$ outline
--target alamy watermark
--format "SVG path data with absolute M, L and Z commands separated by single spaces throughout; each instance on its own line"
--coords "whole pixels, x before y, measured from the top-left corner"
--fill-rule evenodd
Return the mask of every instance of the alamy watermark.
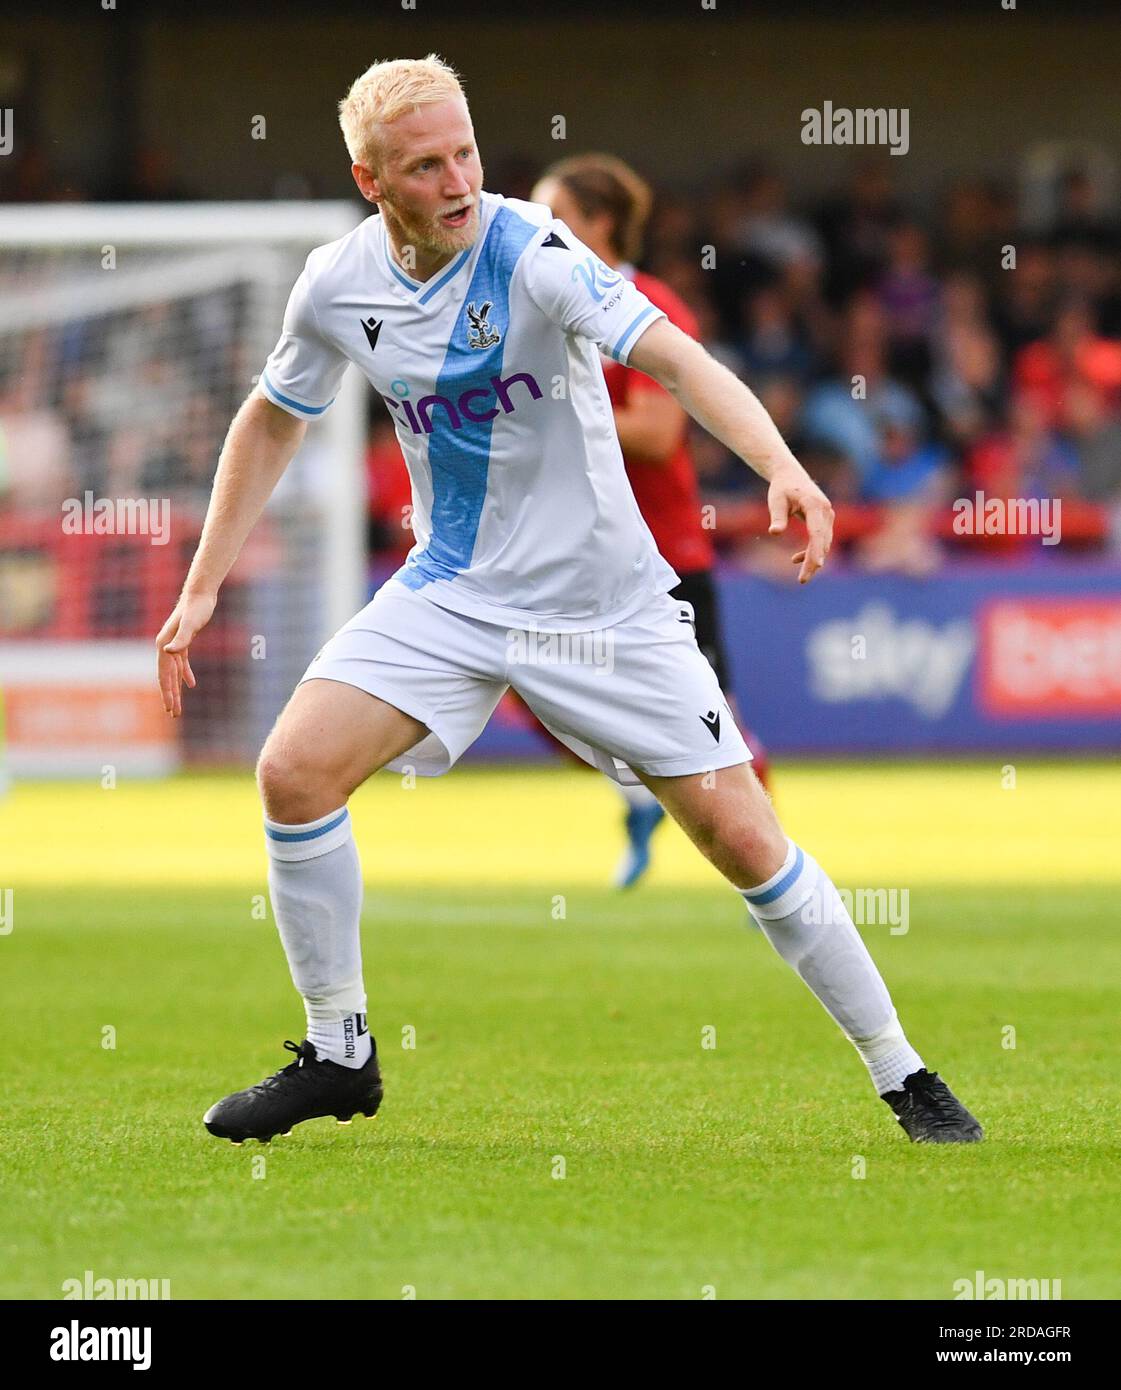
M 131 1362 L 134 1370 L 146 1370 L 151 1368 L 151 1327 L 120 1327 L 82 1326 L 76 1318 L 67 1325 L 51 1328 L 50 1360 L 55 1361 L 92 1361 Z
M 953 533 L 959 535 L 1041 536 L 1044 546 L 1057 545 L 1061 539 L 1062 498 L 1016 498 L 986 497 L 983 491 L 977 491 L 973 497 L 957 498 L 953 504 Z
M 92 491 L 86 490 L 82 498 L 67 498 L 61 503 L 63 535 L 149 535 L 151 545 L 166 545 L 170 538 L 170 498 L 95 498 Z
M 597 675 L 610 674 L 614 671 L 614 632 L 610 629 L 573 632 L 541 632 L 535 628 L 507 630 L 507 662 L 511 665 L 549 666 L 562 665 L 589 665 Z
M 891 935 L 903 935 L 909 932 L 909 888 L 861 888 L 853 889 L 837 887 L 834 892 L 814 890 L 800 909 L 801 920 L 808 925 L 832 925 L 845 920 L 845 914 L 857 926 L 888 926 Z
M 805 145 L 887 145 L 892 156 L 903 156 L 909 151 L 909 108 L 859 108 L 835 107 L 831 101 L 825 101 L 822 109 L 806 108 L 801 113 L 802 126 L 801 139 Z
M 1005 1279 L 997 1277 L 987 1277 L 983 1270 L 976 1270 L 972 1277 L 954 1280 L 954 1300 L 986 1300 L 991 1301 L 1020 1300 L 1061 1301 L 1061 1279 Z
M 74 1277 L 63 1280 L 62 1287 L 64 1300 L 171 1300 L 170 1278 L 113 1278 L 96 1276 L 93 1270 L 86 1269 L 81 1278 Z

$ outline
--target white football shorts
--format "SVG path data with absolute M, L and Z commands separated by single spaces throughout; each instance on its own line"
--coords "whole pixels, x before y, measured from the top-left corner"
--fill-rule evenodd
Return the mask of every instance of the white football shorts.
M 573 634 L 508 628 L 445 609 L 391 578 L 365 607 L 327 642 L 300 679 L 330 679 L 363 689 L 423 723 L 430 732 L 388 768 L 430 777 L 445 773 L 480 734 L 507 688 L 513 687 L 545 727 L 581 758 L 622 784 L 636 784 L 635 769 L 654 776 L 688 776 L 746 762 L 752 758 L 709 663 L 696 645 L 692 605 L 663 593 L 615 626 Z

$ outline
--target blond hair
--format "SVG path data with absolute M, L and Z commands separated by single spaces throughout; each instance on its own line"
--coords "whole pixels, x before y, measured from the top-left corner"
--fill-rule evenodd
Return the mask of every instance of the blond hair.
M 375 170 L 381 151 L 381 128 L 421 106 L 464 95 L 458 74 L 434 52 L 424 58 L 387 60 L 373 64 L 354 81 L 345 97 L 339 104 L 339 121 L 351 160 Z

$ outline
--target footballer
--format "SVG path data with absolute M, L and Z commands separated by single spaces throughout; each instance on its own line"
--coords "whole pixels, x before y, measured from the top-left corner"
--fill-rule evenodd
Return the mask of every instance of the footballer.
M 228 431 L 202 533 L 178 602 L 157 637 L 159 687 L 167 714 L 180 717 L 184 685 L 195 687 L 189 645 L 213 615 L 221 585 L 308 426 L 329 408 L 350 361 L 362 371 L 390 413 L 411 475 L 416 542 L 401 568 L 313 659 L 265 742 L 257 765 L 274 917 L 307 1021 L 304 1041 L 284 1044 L 296 1057 L 266 1080 L 218 1100 L 203 1117 L 210 1134 L 236 1142 L 271 1139 L 307 1119 L 375 1114 L 383 1094 L 375 1042 L 368 1029 L 359 934 L 363 882 L 347 804 L 351 793 L 381 767 L 438 776 L 457 762 L 511 685 L 556 738 L 619 783 L 643 783 L 744 899 L 750 915 L 851 1041 L 874 1086 L 913 1142 L 980 1141 L 982 1128 L 907 1040 L 884 982 L 825 871 L 782 831 L 713 669 L 696 644 L 689 605 L 670 596 L 680 577 L 657 549 L 627 478 L 599 352 L 654 379 L 688 414 L 767 480 L 772 534 L 802 516 L 808 537 L 792 558 L 803 584 L 823 566 L 831 543 L 832 510 L 750 390 L 542 204 L 487 193 L 467 103 L 457 74 L 437 56 L 375 63 L 354 82 L 338 111 L 356 185 L 381 214 L 311 254 L 291 293 L 278 342 Z M 593 634 L 611 662 L 518 660 L 538 638 L 584 649 L 574 634 Z

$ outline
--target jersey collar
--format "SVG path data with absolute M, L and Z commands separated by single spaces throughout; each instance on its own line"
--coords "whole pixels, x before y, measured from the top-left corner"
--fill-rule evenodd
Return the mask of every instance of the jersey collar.
M 427 281 L 421 282 L 405 273 L 392 257 L 387 229 L 383 221 L 380 227 L 380 247 L 386 270 L 394 281 L 415 296 L 417 304 L 427 305 L 459 272 L 467 263 L 475 250 L 485 238 L 486 229 L 481 220 L 479 235 L 474 243 L 456 256 L 448 265 Z

